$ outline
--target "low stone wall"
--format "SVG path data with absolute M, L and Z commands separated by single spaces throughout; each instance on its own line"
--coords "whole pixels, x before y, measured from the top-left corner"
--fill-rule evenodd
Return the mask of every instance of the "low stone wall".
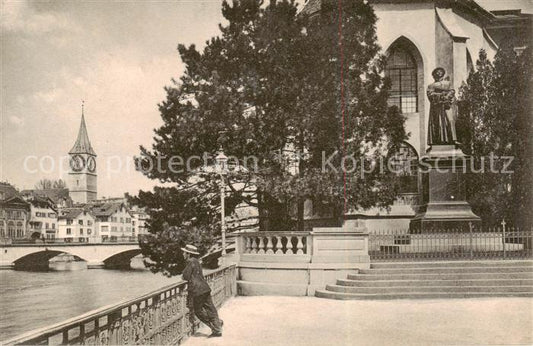
M 239 295 L 257 295 L 312 296 L 316 289 L 324 288 L 326 284 L 333 284 L 337 279 L 345 278 L 347 274 L 357 273 L 358 269 L 369 269 L 370 261 L 368 254 L 368 235 L 365 228 L 356 222 L 351 222 L 342 227 L 328 227 L 314 228 L 312 232 L 266 232 L 240 233 L 237 243 L 238 278 L 237 282 Z

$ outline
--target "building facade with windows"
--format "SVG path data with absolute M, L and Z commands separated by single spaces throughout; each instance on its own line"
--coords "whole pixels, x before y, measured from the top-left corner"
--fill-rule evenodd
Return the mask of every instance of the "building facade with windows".
M 30 216 L 30 204 L 25 201 L 14 187 L 8 183 L 0 182 L 0 238 L 3 241 L 10 241 L 16 239 L 23 239 L 28 237 L 28 223 Z
M 148 213 L 142 208 L 134 206 L 130 209 L 130 213 L 132 216 L 132 235 L 137 237 L 149 234 L 147 224 L 149 217 Z
M 102 202 L 89 204 L 87 206 L 95 217 L 98 223 L 98 235 L 101 237 L 103 241 L 110 240 L 116 240 L 121 238 L 134 236 L 132 221 L 132 217 L 125 203 L 113 203 Z
M 32 239 L 55 239 L 58 231 L 57 224 L 58 226 L 58 214 L 56 206 L 51 199 L 37 195 L 25 199 L 30 205 L 29 233 L 30 233 Z
M 427 132 L 430 103 L 426 95 L 426 87 L 433 82 L 432 71 L 438 67 L 444 68 L 457 96 L 461 86 L 475 66 L 480 50 L 485 50 L 489 59 L 493 59 L 501 42 L 508 40 L 508 32 L 516 32 L 522 38 L 512 41 L 519 50 L 527 45 L 531 37 L 531 15 L 525 15 L 517 11 L 498 11 L 493 13 L 486 10 L 473 0 L 369 0 L 377 17 L 376 30 L 378 42 L 382 48 L 382 53 L 386 59 L 385 72 L 391 83 L 389 105 L 398 107 L 405 117 L 405 128 L 410 137 L 399 147 L 390 149 L 389 156 L 404 181 L 401 195 L 390 210 L 374 209 L 352 211 L 351 217 L 366 220 L 366 224 L 369 229 L 388 228 L 408 228 L 410 219 L 415 216 L 415 208 L 419 204 L 422 191 L 422 178 L 418 171 L 418 160 L 424 156 L 429 148 L 427 141 Z M 306 0 L 301 13 L 311 16 L 318 14 L 324 0 Z
M 61 210 L 58 219 L 58 238 L 63 238 L 67 242 L 90 242 L 94 239 L 99 240 L 96 233 L 97 225 L 96 219 L 90 210 L 83 208 L 66 208 Z
M 484 49 L 491 60 L 496 53 L 498 46 L 488 33 L 487 28 L 496 18 L 493 14 L 485 10 L 474 1 L 470 0 L 450 1 L 446 0 L 428 1 L 375 0 L 371 1 L 378 19 L 376 26 L 378 41 L 386 58 L 385 72 L 391 82 L 391 94 L 389 100 L 389 105 L 397 105 L 406 117 L 406 131 L 411 134 L 407 142 L 419 156 L 425 154 L 427 147 L 427 128 L 430 104 L 426 94 L 427 85 L 433 82 L 431 72 L 438 67 L 443 67 L 457 93 L 473 68 L 480 50 Z

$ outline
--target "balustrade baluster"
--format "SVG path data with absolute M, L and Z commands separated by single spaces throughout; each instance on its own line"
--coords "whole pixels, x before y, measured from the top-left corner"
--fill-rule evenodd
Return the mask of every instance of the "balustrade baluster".
M 285 238 L 287 239 L 286 246 L 286 250 L 285 254 L 288 255 L 294 254 L 293 247 L 293 245 L 291 241 L 291 236 L 286 236 Z
M 248 237 L 244 237 L 245 243 L 244 253 L 250 253 L 251 251 L 251 247 L 250 238 Z
M 255 237 L 251 237 L 250 239 L 251 243 L 251 251 L 249 251 L 253 254 L 256 254 L 257 252 L 256 238 Z
M 276 244 L 276 249 L 275 254 L 283 254 L 282 245 L 282 237 L 280 236 L 276 236 L 277 241 Z
M 267 236 L 266 254 L 274 254 L 273 248 L 273 244 L 272 240 L 273 236 Z
M 261 236 L 259 237 L 258 252 L 256 253 L 261 254 L 265 254 L 265 249 L 264 238 Z
M 297 254 L 304 254 L 303 248 L 304 248 L 303 242 L 302 240 L 302 236 L 297 236 L 298 241 L 297 244 Z

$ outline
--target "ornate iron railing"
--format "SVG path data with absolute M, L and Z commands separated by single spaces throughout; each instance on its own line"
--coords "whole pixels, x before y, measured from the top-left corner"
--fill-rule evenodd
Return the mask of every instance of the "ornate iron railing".
M 468 230 L 456 229 L 434 230 L 423 233 L 412 233 L 408 230 L 383 230 L 369 232 L 369 254 L 372 260 L 401 260 L 420 259 L 437 260 L 500 258 L 504 259 L 529 258 L 533 257 L 533 230 L 521 230 L 516 227 L 499 227 L 480 229 L 476 229 L 472 227 Z
M 2 345 L 55 345 L 59 344 L 78 345 L 126 345 L 130 344 L 145 345 L 176 345 L 181 343 L 198 328 L 199 322 L 193 318 L 186 307 L 187 285 L 184 281 L 165 287 L 137 298 L 114 305 L 101 308 L 57 324 L 36 330 L 3 342 Z M 215 271 L 205 276 L 211 288 L 213 300 L 216 306 L 220 307 L 228 298 L 236 295 L 236 266 L 232 265 Z

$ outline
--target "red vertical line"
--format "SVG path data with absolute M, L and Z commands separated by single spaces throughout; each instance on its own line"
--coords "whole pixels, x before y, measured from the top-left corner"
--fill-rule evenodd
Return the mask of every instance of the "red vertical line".
M 343 159 L 346 155 L 345 142 L 345 116 L 344 93 L 344 81 L 343 77 L 344 61 L 342 39 L 342 0 L 339 0 L 338 3 L 339 14 L 338 18 L 339 22 L 338 30 L 339 42 L 340 66 L 341 105 L 342 123 L 342 137 Z M 343 216 L 346 220 L 347 205 L 346 188 L 347 188 L 346 181 L 346 171 L 343 166 L 343 191 L 344 199 Z

